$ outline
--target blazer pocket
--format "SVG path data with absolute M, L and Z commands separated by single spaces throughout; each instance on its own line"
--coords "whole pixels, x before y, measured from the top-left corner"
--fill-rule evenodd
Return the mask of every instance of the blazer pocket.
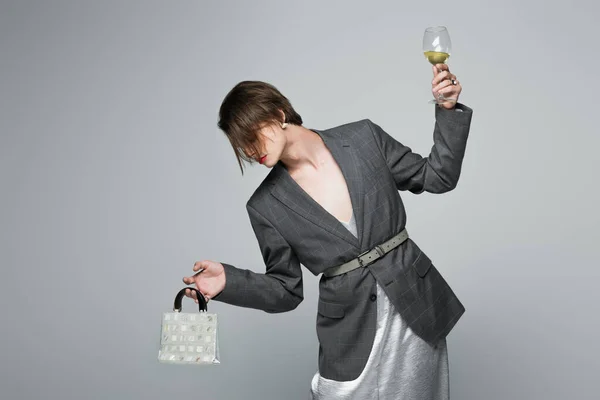
M 419 276 L 419 277 L 423 278 L 427 274 L 431 267 L 432 263 L 431 259 L 423 252 L 421 251 L 419 255 L 413 264 L 413 269 L 414 267 L 416 271 Z
M 344 307 L 339 304 L 326 302 L 320 299 L 319 298 L 318 305 L 318 313 L 326 317 L 337 319 L 339 318 L 343 318 L 345 314 Z

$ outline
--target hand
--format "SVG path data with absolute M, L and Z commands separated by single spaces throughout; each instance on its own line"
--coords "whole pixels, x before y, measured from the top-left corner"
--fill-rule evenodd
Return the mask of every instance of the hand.
M 437 64 L 432 67 L 434 76 L 432 83 L 432 93 L 435 99 L 437 99 L 441 93 L 446 98 L 450 98 L 455 100 L 445 101 L 439 105 L 447 109 L 451 109 L 455 107 L 462 89 L 462 87 L 456 76 L 450 72 L 447 64 Z M 456 85 L 452 85 L 452 80 L 456 80 Z
M 185 277 L 183 278 L 183 282 L 188 285 L 195 284 L 196 288 L 204 295 L 206 302 L 207 302 L 218 294 L 224 289 L 226 281 L 224 268 L 221 263 L 205 260 L 203 261 L 199 261 L 194 264 L 193 271 L 196 272 L 193 276 Z M 192 290 L 188 289 L 184 292 L 186 296 L 192 298 L 197 304 L 198 302 L 196 292 Z

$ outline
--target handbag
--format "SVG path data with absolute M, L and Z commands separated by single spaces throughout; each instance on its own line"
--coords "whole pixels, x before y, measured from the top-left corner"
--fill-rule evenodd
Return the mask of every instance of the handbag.
M 208 313 L 206 299 L 196 288 L 185 287 L 179 291 L 175 298 L 173 312 L 164 312 L 162 316 L 160 343 L 158 358 L 159 362 L 175 364 L 220 364 L 217 326 L 217 314 Z M 191 313 L 181 312 L 181 305 L 186 289 L 194 290 L 197 294 L 199 309 L 199 313 Z

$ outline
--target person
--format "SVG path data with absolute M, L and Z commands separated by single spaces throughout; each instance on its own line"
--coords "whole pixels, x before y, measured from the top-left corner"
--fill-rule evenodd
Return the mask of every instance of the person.
M 206 299 L 276 313 L 294 310 L 303 299 L 302 265 L 315 275 L 321 274 L 317 307 L 318 369 L 310 384 L 310 399 L 449 399 L 449 379 L 446 337 L 466 310 L 429 257 L 408 234 L 405 211 L 400 195 L 400 191 L 442 193 L 455 189 L 460 175 L 472 118 L 472 109 L 458 101 L 463 87 L 445 64 L 433 66 L 432 94 L 437 98 L 440 93 L 451 100 L 436 104 L 432 152 L 425 158 L 390 135 L 380 126 L 369 119 L 351 122 L 325 130 L 309 129 L 287 99 L 271 84 L 258 81 L 241 81 L 226 95 L 220 107 L 218 126 L 229 139 L 243 174 L 243 162 L 261 164 L 271 170 L 247 201 L 246 207 L 266 268 L 264 274 L 223 262 L 206 260 L 195 262 L 192 276 L 183 277 L 184 283 L 195 286 Z M 195 292 L 188 289 L 185 294 L 198 302 Z

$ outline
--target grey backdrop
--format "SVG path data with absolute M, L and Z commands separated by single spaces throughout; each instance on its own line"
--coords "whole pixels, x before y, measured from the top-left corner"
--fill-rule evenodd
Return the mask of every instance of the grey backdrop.
M 263 272 L 262 260 L 243 205 L 268 171 L 262 166 L 251 167 L 243 178 L 225 136 L 216 128 L 218 106 L 229 89 L 243 79 L 270 81 L 289 97 L 309 127 L 321 129 L 368 117 L 419 153 L 427 155 L 432 144 L 433 108 L 429 104 L 431 71 L 420 49 L 425 26 L 448 25 L 455 49 L 449 63 L 465 87 L 460 100 L 475 110 L 462 177 L 457 190 L 444 195 L 405 195 L 411 235 L 429 253 L 468 310 L 449 338 L 452 399 L 597 399 L 598 353 L 598 203 L 598 64 L 597 2 L 483 1 L 422 2 L 140 1 L 3 1 L 0 10 L 0 250 L 2 307 L 0 393 L 1 399 L 306 399 L 317 358 L 315 327 L 317 279 L 305 273 L 305 301 L 293 312 L 275 315 L 213 302 L 210 310 L 219 313 L 222 365 L 204 368 L 163 365 L 156 362 L 161 314 L 168 309 L 195 261 L 207 258 Z

